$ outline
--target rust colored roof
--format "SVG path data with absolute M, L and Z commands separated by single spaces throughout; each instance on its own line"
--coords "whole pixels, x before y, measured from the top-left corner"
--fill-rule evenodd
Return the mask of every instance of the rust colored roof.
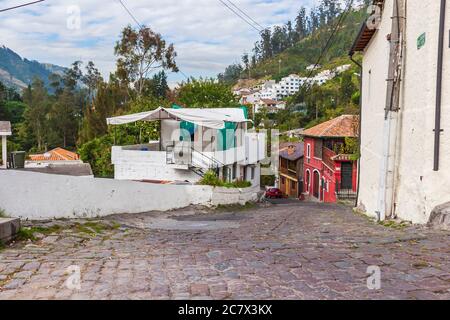
M 358 137 L 359 116 L 353 115 L 343 115 L 336 118 L 320 124 L 304 131 L 303 134 L 305 136 L 325 138 L 340 137 Z
M 350 55 L 352 55 L 356 52 L 360 52 L 364 51 L 367 46 L 378 29 L 374 28 L 372 29 L 368 27 L 366 22 L 364 22 L 361 27 L 360 31 L 357 37 L 354 42 L 350 51 Z M 380 6 L 382 8 L 384 4 L 384 0 L 373 0 L 373 4 L 376 5 Z
M 29 157 L 31 161 L 75 161 L 80 159 L 78 154 L 75 153 L 64 149 L 62 148 L 57 148 L 42 154 L 30 155 Z
M 275 104 L 275 105 L 279 103 L 280 102 L 272 99 L 261 99 L 262 102 L 267 105 L 271 104 Z

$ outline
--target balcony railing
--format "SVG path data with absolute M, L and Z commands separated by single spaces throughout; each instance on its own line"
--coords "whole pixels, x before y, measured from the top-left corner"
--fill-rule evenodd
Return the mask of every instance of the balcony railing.
M 355 191 L 351 188 L 342 188 L 341 184 L 340 183 L 336 183 L 336 190 L 337 198 L 341 200 L 355 200 L 357 196 L 357 192 Z
M 332 157 L 336 156 L 336 153 L 333 151 L 325 147 L 323 147 L 323 162 L 330 168 L 334 170 L 335 169 L 335 165 L 333 159 L 332 161 Z

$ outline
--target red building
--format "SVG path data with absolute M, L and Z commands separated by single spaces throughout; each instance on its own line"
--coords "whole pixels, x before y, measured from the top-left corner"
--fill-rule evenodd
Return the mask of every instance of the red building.
M 322 202 L 335 202 L 339 199 L 351 199 L 356 197 L 357 185 L 357 162 L 353 154 L 354 152 L 355 139 L 358 135 L 359 116 L 344 115 L 334 119 L 320 124 L 303 132 L 304 140 L 304 192 L 308 195 Z

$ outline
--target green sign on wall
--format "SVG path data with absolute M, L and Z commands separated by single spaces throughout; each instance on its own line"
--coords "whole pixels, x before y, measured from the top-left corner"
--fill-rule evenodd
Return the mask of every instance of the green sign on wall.
M 417 47 L 419 51 L 423 46 L 424 48 L 426 41 L 426 33 L 424 33 L 420 35 L 417 40 Z

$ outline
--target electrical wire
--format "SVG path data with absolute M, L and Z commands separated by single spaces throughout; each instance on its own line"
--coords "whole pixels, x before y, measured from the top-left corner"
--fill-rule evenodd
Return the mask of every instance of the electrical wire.
M 36 1 L 19 5 L 12 7 L 4 9 L 0 9 L 0 12 L 3 12 L 11 10 L 16 9 L 27 6 L 35 4 L 46 1 L 44 0 L 39 0 L 37 1 Z
M 309 80 L 311 79 L 312 74 L 317 67 L 320 63 L 322 59 L 329 49 L 332 42 L 338 30 L 347 17 L 349 13 L 352 8 L 353 2 L 353 0 L 349 0 L 348 3 L 346 10 L 342 13 L 333 29 L 333 30 L 330 36 L 322 50 L 315 64 L 314 63 L 314 68 L 310 71 L 307 77 L 299 91 L 300 93 L 304 88 L 305 90 L 305 86 L 309 84 Z
M 254 24 L 246 18 L 243 16 L 229 5 L 222 0 L 217 0 L 221 3 L 232 12 L 241 19 L 254 29 L 259 33 L 261 33 L 262 32 L 264 28 L 262 29 L 260 29 Z
M 256 21 L 244 11 L 240 8 L 232 1 L 231 0 L 227 0 L 227 2 L 228 2 L 238 10 L 245 16 L 249 19 L 255 24 L 263 30 L 264 29 L 266 29 L 263 26 Z

